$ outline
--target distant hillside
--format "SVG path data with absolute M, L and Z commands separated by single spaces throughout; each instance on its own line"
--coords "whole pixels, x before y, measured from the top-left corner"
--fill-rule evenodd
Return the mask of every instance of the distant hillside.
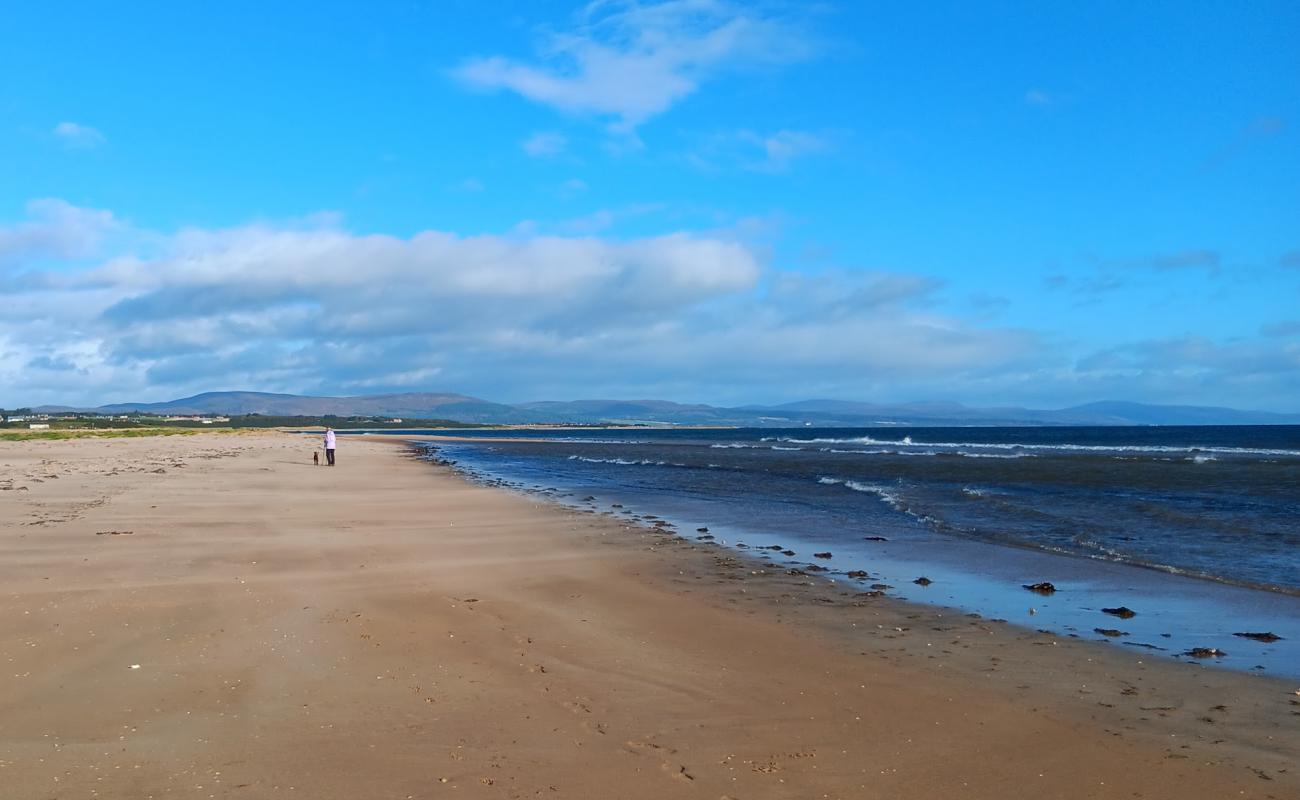
M 607 423 L 778 427 L 903 425 L 920 426 L 1107 425 L 1193 425 L 1300 424 L 1300 414 L 1282 414 L 1210 407 L 1170 406 L 1111 401 L 1091 403 L 1058 410 L 1041 410 L 1011 407 L 978 408 L 950 402 L 922 402 L 883 404 L 836 400 L 809 400 L 772 406 L 719 407 L 658 400 L 602 400 L 544 401 L 505 405 L 456 393 L 406 393 L 345 397 L 318 397 L 255 392 L 209 392 L 172 401 L 149 403 L 119 403 L 86 410 L 47 406 L 35 410 L 41 412 L 80 410 L 112 414 L 131 412 L 183 415 L 208 414 L 286 416 L 388 416 L 410 420 L 439 419 L 486 424 L 521 424 L 544 423 L 583 424 Z

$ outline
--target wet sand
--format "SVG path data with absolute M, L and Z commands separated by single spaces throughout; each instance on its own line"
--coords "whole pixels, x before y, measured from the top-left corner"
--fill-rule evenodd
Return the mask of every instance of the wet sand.
M 580 798 L 1296 797 L 1300 794 L 1300 688 L 1274 679 L 1179 664 L 910 604 L 761 564 L 705 543 L 467 482 L 446 469 L 415 460 L 398 443 L 341 441 L 338 468 L 311 466 L 312 439 L 261 433 L 145 439 L 0 442 L 0 798 L 290 797 L 331 798 L 535 797 Z

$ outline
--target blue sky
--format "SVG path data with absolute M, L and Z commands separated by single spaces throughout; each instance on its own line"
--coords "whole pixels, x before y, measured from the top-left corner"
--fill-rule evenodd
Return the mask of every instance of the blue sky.
M 1293 3 L 956 3 L 935 5 L 710 1 L 472 3 L 11 4 L 0 41 L 0 405 L 154 400 L 217 388 L 343 394 L 447 389 L 506 401 L 636 396 L 735 404 L 826 397 L 886 401 L 921 399 L 1051 406 L 1114 398 L 1300 411 L 1300 48 L 1300 7 Z

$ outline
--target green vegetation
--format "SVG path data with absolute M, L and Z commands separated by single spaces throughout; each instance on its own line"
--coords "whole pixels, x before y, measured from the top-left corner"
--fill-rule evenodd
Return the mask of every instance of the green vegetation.
M 256 414 L 225 416 L 162 416 L 140 413 L 109 415 L 69 412 L 48 414 L 34 413 L 27 409 L 8 411 L 0 409 L 0 438 L 47 439 L 72 438 L 64 434 L 101 432 L 113 435 L 150 435 L 209 430 L 332 427 L 339 430 L 360 429 L 461 428 L 491 427 L 447 420 L 407 419 L 396 421 L 389 417 L 350 416 L 271 416 Z M 31 424 L 48 425 L 49 429 L 30 430 Z
M 110 438 L 182 435 L 192 435 L 199 432 L 197 430 L 177 428 L 151 427 L 137 427 L 133 428 L 107 429 L 62 429 L 38 430 L 16 429 L 0 430 L 0 441 L 58 440 L 85 438 Z
M 214 428 L 220 427 L 235 428 L 323 427 L 328 426 L 338 430 L 359 429 L 461 428 L 492 427 L 477 424 L 433 419 L 404 419 L 398 423 L 387 417 L 350 416 L 344 417 L 331 415 L 321 416 L 272 416 L 256 414 L 230 416 L 228 421 L 206 423 L 196 420 L 185 420 L 169 421 L 165 424 L 185 427 Z

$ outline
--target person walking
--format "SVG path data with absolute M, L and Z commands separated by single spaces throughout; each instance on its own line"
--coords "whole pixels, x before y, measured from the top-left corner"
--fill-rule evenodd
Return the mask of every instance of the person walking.
M 336 435 L 332 428 L 327 427 L 324 436 L 324 445 L 327 461 L 327 465 L 333 467 L 335 463 Z

